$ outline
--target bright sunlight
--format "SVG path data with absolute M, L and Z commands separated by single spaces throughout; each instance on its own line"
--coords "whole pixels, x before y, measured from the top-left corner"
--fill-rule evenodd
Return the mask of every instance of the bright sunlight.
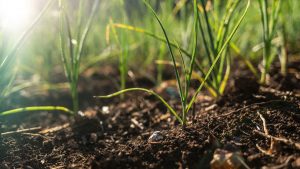
M 0 0 L 0 28 L 2 29 L 6 29 L 12 31 L 18 30 L 22 28 L 27 25 L 31 18 L 33 13 L 32 4 L 33 0 Z

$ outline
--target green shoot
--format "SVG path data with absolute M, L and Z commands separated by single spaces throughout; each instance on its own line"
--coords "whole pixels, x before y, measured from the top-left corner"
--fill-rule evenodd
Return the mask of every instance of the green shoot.
M 121 48 L 121 53 L 120 58 L 119 67 L 121 78 L 121 90 L 125 89 L 126 87 L 126 82 L 128 70 L 128 54 L 129 50 L 128 43 L 128 37 L 126 32 L 124 31 L 122 31 L 121 34 L 121 38 L 120 42 Z M 121 0 L 121 4 L 123 8 L 122 7 L 123 22 L 127 22 L 125 7 L 125 5 L 124 0 Z M 125 98 L 123 97 L 125 96 L 121 95 L 121 99 Z
M 274 59 L 274 55 L 272 52 L 272 41 L 275 35 L 278 18 L 281 6 L 281 0 L 273 0 L 271 5 L 270 6 L 270 1 L 266 0 L 258 0 L 260 13 L 261 13 L 261 20 L 263 28 L 263 41 L 264 45 L 263 52 L 263 58 L 261 72 L 261 77 L 260 82 L 265 85 L 267 75 L 270 69 L 270 67 Z
M 126 83 L 128 68 L 127 61 L 128 63 L 128 58 L 129 48 L 127 38 L 128 38 L 126 33 L 122 31 L 121 33 L 120 31 L 120 37 L 115 28 L 116 27 L 111 26 L 114 24 L 112 19 L 110 19 L 110 23 L 109 27 L 111 28 L 112 32 L 112 33 L 117 44 L 121 51 L 120 54 L 119 62 L 120 80 L 120 90 L 122 90 L 126 88 Z M 121 99 L 125 98 L 123 97 L 125 96 L 121 95 Z M 124 10 L 123 13 L 125 13 Z M 125 17 L 124 20 L 126 20 Z
M 207 59 L 210 67 L 213 65 L 213 61 L 220 55 L 220 59 L 215 65 L 212 71 L 211 75 L 208 79 L 212 85 L 212 87 L 216 89 L 216 92 L 218 96 L 222 95 L 225 89 L 230 73 L 231 66 L 230 62 L 231 58 L 228 54 L 231 45 L 225 43 L 227 39 L 231 39 L 229 34 L 232 28 L 231 24 L 232 22 L 238 14 L 237 7 L 241 1 L 237 0 L 230 0 L 226 2 L 226 7 L 222 19 L 219 18 L 220 9 L 212 9 L 208 12 L 206 8 L 207 4 L 204 0 L 200 0 L 201 2 L 199 6 L 200 13 L 198 19 L 201 36 L 202 41 L 204 46 L 205 55 L 205 59 Z M 224 51 L 220 49 L 225 46 Z M 205 68 L 205 64 L 201 66 Z M 214 5 L 218 7 L 218 4 Z
M 122 48 L 121 51 L 122 51 L 120 56 L 121 56 L 119 64 L 119 68 L 121 76 L 121 90 L 125 89 L 126 87 L 126 83 L 128 68 L 128 63 L 127 65 L 128 59 L 128 50 L 129 52 L 128 48 L 127 37 L 126 33 L 123 32 L 121 36 L 121 44 Z M 124 97 L 122 94 L 121 96 L 122 100 Z
M 142 88 L 133 88 L 125 89 L 115 93 L 105 96 L 96 96 L 96 98 L 110 98 L 131 91 L 142 91 L 147 92 L 157 97 L 168 109 L 184 127 L 187 122 L 187 114 L 192 106 L 195 102 L 197 96 L 214 70 L 219 60 L 229 44 L 244 18 L 247 12 L 250 5 L 250 0 L 248 2 L 244 12 L 236 24 L 233 29 L 229 34 L 227 38 L 224 38 L 224 42 L 222 42 L 216 55 L 216 56 L 212 62 L 211 66 L 205 76 L 205 77 L 190 101 L 188 101 L 188 98 L 190 83 L 192 76 L 196 58 L 197 40 L 198 34 L 197 36 L 198 20 L 198 6 L 196 0 L 193 1 L 194 7 L 194 12 L 193 43 L 193 50 L 192 55 L 190 58 L 190 64 L 186 65 L 183 58 L 181 51 L 179 47 L 178 48 L 180 52 L 180 57 L 182 62 L 184 79 L 183 84 L 180 77 L 176 62 L 174 53 L 168 36 L 163 24 L 150 4 L 145 0 L 144 1 L 145 4 L 153 14 L 160 26 L 162 30 L 165 37 L 165 40 L 169 49 L 170 54 L 174 69 L 175 74 L 182 107 L 182 114 L 181 116 L 160 96 L 156 93 L 150 90 Z M 226 73 L 227 75 L 230 70 L 227 70 Z M 175 42 L 176 46 L 179 45 Z
M 77 112 L 79 108 L 78 93 L 77 88 L 80 69 L 80 62 L 81 60 L 83 47 L 88 33 L 91 27 L 91 24 L 95 14 L 99 5 L 99 0 L 94 0 L 91 11 L 85 23 L 85 18 L 84 14 L 86 9 L 84 4 L 88 4 L 81 0 L 79 1 L 79 5 L 80 9 L 78 10 L 77 29 L 77 33 L 75 37 L 71 29 L 72 28 L 71 24 L 70 17 L 67 13 L 66 6 L 66 2 L 63 0 L 59 0 L 60 14 L 60 36 L 61 52 L 61 56 L 65 71 L 66 76 L 70 85 L 70 89 L 73 103 L 73 112 Z
M 167 42 L 165 38 L 163 37 L 161 37 L 149 31 L 145 30 L 141 28 L 135 27 L 129 25 L 116 23 L 112 25 L 114 27 L 128 30 L 141 33 L 149 36 L 154 38 L 154 39 L 158 40 L 167 44 Z M 175 41 L 173 41 L 169 40 L 169 44 L 172 48 L 176 48 L 178 49 L 186 56 L 190 59 L 192 58 L 192 53 L 191 55 L 188 51 L 177 45 Z M 206 84 L 211 82 L 205 82 L 205 87 L 209 89 L 209 91 L 213 91 L 211 93 L 213 96 L 217 96 L 214 91 L 216 91 L 216 89 L 210 84 Z M 200 62 L 197 60 L 195 60 L 195 65 L 197 70 L 200 71 L 201 74 L 205 75 L 205 73 L 201 66 Z M 197 76 L 196 80 L 197 78 L 201 83 L 203 78 L 198 75 Z
M 169 40 L 169 43 L 172 48 L 178 48 L 184 55 L 188 57 L 193 65 L 190 66 L 200 72 L 199 79 L 203 79 L 206 75 L 205 70 L 209 69 L 213 61 L 216 57 L 225 41 L 225 39 L 229 37 L 229 34 L 233 26 L 231 26 L 232 20 L 234 20 L 239 13 L 237 10 L 238 6 L 241 2 L 237 0 L 231 0 L 227 2 L 226 8 L 224 12 L 224 17 L 220 19 L 217 17 L 218 24 L 213 25 L 214 20 L 218 14 L 218 10 L 210 11 L 202 10 L 206 8 L 205 1 L 201 0 L 201 4 L 197 4 L 198 10 L 193 12 L 198 12 L 197 20 L 198 24 L 197 29 L 200 28 L 201 39 L 203 43 L 204 49 L 205 52 L 200 52 L 202 53 L 206 53 L 205 57 L 200 59 L 195 57 L 196 51 L 200 56 L 199 48 L 198 50 L 193 50 L 191 55 L 187 50 L 177 46 L 175 41 Z M 235 44 L 231 42 L 223 53 L 221 58 L 214 69 L 211 75 L 207 81 L 205 81 L 205 86 L 210 92 L 212 96 L 217 97 L 223 94 L 230 74 L 231 59 L 228 55 L 229 51 L 229 48 L 236 52 L 240 56 L 240 53 L 238 47 L 234 45 Z M 118 28 L 125 29 L 137 32 L 150 36 L 157 40 L 168 43 L 166 39 L 146 30 L 128 25 L 122 24 L 114 24 L 114 26 Z M 257 73 L 251 62 L 242 57 L 240 57 L 245 64 L 246 64 L 256 77 Z M 197 33 L 198 32 L 194 32 L 193 39 Z M 208 64 L 202 61 L 208 60 Z M 196 48 L 193 45 L 192 47 L 194 49 Z
M 70 110 L 64 107 L 56 106 L 33 106 L 35 107 L 31 107 L 19 108 L 6 111 L 0 113 L 0 117 L 2 116 L 6 116 L 20 113 L 25 112 L 42 111 L 61 111 L 66 113 L 70 115 L 73 115 L 73 112 Z
M 233 37 L 241 24 L 246 15 L 250 5 L 250 0 L 248 0 L 247 5 L 243 13 L 236 24 L 235 25 L 232 31 L 229 35 L 227 39 L 224 42 L 224 43 L 220 49 L 219 53 L 218 53 L 213 62 L 204 79 L 205 82 L 209 77 L 210 75 L 213 71 L 215 67 L 215 66 L 222 55 L 223 51 L 226 49 L 230 42 Z M 192 106 L 194 104 L 195 100 L 202 89 L 204 85 L 204 83 L 201 83 L 197 90 L 193 96 L 187 107 L 187 109 L 186 111 L 188 112 Z

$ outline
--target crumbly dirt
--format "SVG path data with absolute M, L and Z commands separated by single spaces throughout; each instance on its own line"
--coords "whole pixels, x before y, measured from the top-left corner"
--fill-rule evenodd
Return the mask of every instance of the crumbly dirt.
M 289 67 L 288 75 L 284 77 L 279 75 L 272 79 L 268 86 L 260 86 L 253 79 L 242 76 L 236 76 L 229 85 L 229 89 L 221 99 L 214 100 L 203 92 L 199 97 L 193 109 L 188 117 L 188 123 L 184 128 L 167 111 L 165 107 L 152 96 L 144 93 L 136 92 L 129 94 L 122 101 L 118 98 L 104 101 L 94 100 L 92 106 L 82 105 L 85 110 L 82 115 L 75 118 L 57 112 L 27 113 L 0 119 L 1 124 L 0 133 L 0 168 L 135 168 L 217 168 L 214 162 L 218 153 L 232 154 L 236 160 L 224 158 L 234 164 L 231 168 L 300 168 L 300 77 L 300 62 L 293 62 Z M 173 91 L 170 84 L 167 88 L 157 88 L 176 110 L 180 110 L 180 104 L 176 94 L 165 91 Z M 154 131 L 159 131 L 160 138 L 156 140 L 148 140 Z M 95 83 L 88 91 L 88 95 L 96 95 L 91 91 L 100 90 Z M 90 74 L 97 81 L 103 77 L 94 72 Z M 7 133 L 18 129 L 28 129 L 24 131 Z M 109 89 L 101 93 L 107 93 L 114 89 Z M 145 86 L 151 86 L 150 80 Z M 107 87 L 112 87 L 111 83 L 107 83 Z M 145 80 L 141 78 L 139 84 Z M 87 96 L 86 100 L 93 100 Z M 275 76 L 277 72 L 272 72 Z

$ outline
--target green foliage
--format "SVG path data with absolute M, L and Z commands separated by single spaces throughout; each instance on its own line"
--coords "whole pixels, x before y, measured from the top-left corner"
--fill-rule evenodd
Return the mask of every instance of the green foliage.
M 201 84 L 196 91 L 190 101 L 188 101 L 189 90 L 196 57 L 197 43 L 198 35 L 197 30 L 199 22 L 198 21 L 199 17 L 198 12 L 198 5 L 196 0 L 193 1 L 194 12 L 194 16 L 193 37 L 193 51 L 190 57 L 190 64 L 186 65 L 184 61 L 183 56 L 178 45 L 176 44 L 179 50 L 181 55 L 180 55 L 183 67 L 182 73 L 184 77 L 184 81 L 182 82 L 179 71 L 177 67 L 176 60 L 169 37 L 161 21 L 155 11 L 148 2 L 144 0 L 144 2 L 151 12 L 152 12 L 160 26 L 163 32 L 170 54 L 174 69 L 175 75 L 177 82 L 178 90 L 182 107 L 182 112 L 181 116 L 162 98 L 154 92 L 150 90 L 142 88 L 133 88 L 125 89 L 107 96 L 98 96 L 98 98 L 109 98 L 131 91 L 144 91 L 149 93 L 157 97 L 168 109 L 176 118 L 182 125 L 185 125 L 187 121 L 187 114 L 194 103 L 197 96 L 206 82 L 209 78 L 222 55 L 222 54 L 229 44 L 230 41 L 236 32 L 246 14 L 250 4 L 249 0 L 245 10 L 238 21 L 234 26 L 233 30 L 229 33 L 228 37 L 224 38 L 224 42 L 218 42 L 221 43 L 220 49 L 217 52 L 215 58 L 211 61 L 210 67 L 203 80 Z M 206 19 L 207 25 L 205 26 L 211 26 Z
M 261 73 L 261 83 L 266 83 L 266 78 L 269 71 L 272 63 L 274 59 L 275 55 L 272 51 L 272 41 L 276 35 L 277 25 L 278 20 L 282 1 L 280 0 L 272 0 L 271 4 L 270 6 L 270 1 L 266 0 L 258 0 L 260 12 L 261 14 L 261 20 L 263 27 L 263 42 L 264 46 L 263 51 L 263 59 Z
M 97 10 L 99 4 L 99 0 L 94 0 L 91 11 L 86 20 L 86 16 L 84 15 L 87 9 L 87 3 L 84 3 L 84 0 L 80 0 L 78 5 L 79 7 L 77 17 L 75 20 L 77 20 L 76 26 L 72 27 L 70 17 L 67 12 L 66 5 L 67 2 L 63 0 L 59 0 L 60 12 L 60 32 L 61 52 L 61 56 L 67 78 L 70 85 L 71 94 L 73 103 L 73 112 L 77 112 L 79 108 L 78 107 L 79 104 L 78 99 L 78 94 L 77 90 L 79 74 L 80 70 L 80 65 L 82 54 L 83 47 L 88 33 L 91 27 L 92 21 Z M 77 28 L 76 33 L 72 32 L 72 28 Z
M 114 25 L 113 21 L 114 20 L 110 19 L 110 23 L 108 27 L 110 28 L 112 32 L 116 43 L 120 51 L 119 63 L 120 81 L 120 89 L 122 90 L 126 88 L 127 75 L 128 69 L 128 61 L 129 49 L 129 45 L 127 33 L 126 31 L 122 30 L 118 32 L 113 25 Z M 119 7 L 121 9 L 121 13 L 123 17 L 122 20 L 123 23 L 129 22 L 126 20 L 128 20 L 126 15 L 125 4 L 123 0 L 120 0 Z M 123 99 L 123 95 L 121 95 L 122 100 Z
M 237 17 L 241 15 L 238 9 L 239 5 L 242 2 L 238 0 L 229 0 L 225 2 L 221 3 L 217 0 L 213 5 L 213 7 L 208 7 L 210 6 L 209 1 L 200 0 L 200 10 L 198 22 L 201 35 L 201 41 L 204 47 L 204 58 L 208 62 L 201 65 L 202 69 L 206 69 L 211 66 L 217 55 L 221 55 L 220 59 L 221 60 L 217 62 L 215 67 L 212 71 L 212 73 L 208 80 L 211 88 L 213 88 L 218 96 L 223 94 L 228 80 L 231 68 L 231 63 L 230 48 L 229 44 L 224 45 L 230 34 L 235 24 L 232 23 Z M 221 51 L 222 47 L 226 47 L 224 51 Z M 224 8 L 224 10 L 221 9 Z
M 2 116 L 6 116 L 15 114 L 25 112 L 43 111 L 59 111 L 64 112 L 70 115 L 73 115 L 73 112 L 70 110 L 64 107 L 56 106 L 33 106 L 35 107 L 31 107 L 19 108 L 6 111 L 0 113 L 0 117 Z
M 233 27 L 231 22 L 238 17 L 241 13 L 237 11 L 238 5 L 241 2 L 237 0 L 231 0 L 226 3 L 226 7 L 225 11 L 218 9 L 220 5 L 217 2 L 214 10 L 210 9 L 210 11 L 202 10 L 209 6 L 205 2 L 201 0 L 199 5 L 197 2 L 198 8 L 193 9 L 198 13 L 197 20 L 198 24 L 194 30 L 197 30 L 190 37 L 196 38 L 196 34 L 202 35 L 198 37 L 200 37 L 202 43 L 197 42 L 196 46 L 199 48 L 197 49 L 191 44 L 193 50 L 191 54 L 185 49 L 179 47 L 183 54 L 189 58 L 193 64 L 192 67 L 196 66 L 196 70 L 201 73 L 198 77 L 201 83 L 205 75 L 205 70 L 209 69 L 213 61 L 216 57 L 229 34 Z M 213 96 L 220 96 L 224 92 L 230 72 L 231 60 L 228 48 L 222 54 L 221 58 L 214 69 L 212 74 L 208 80 L 205 85 L 209 90 Z M 120 28 L 129 30 L 141 33 L 152 37 L 157 40 L 167 43 L 166 39 L 151 32 L 140 28 L 128 25 L 122 24 L 116 24 L 113 26 Z M 177 47 L 175 40 L 169 40 L 169 44 L 173 47 Z M 253 66 L 250 61 L 244 60 L 249 67 L 254 70 Z M 235 44 L 230 44 L 232 48 L 237 47 L 233 45 Z M 193 70 L 188 73 L 192 75 Z M 198 41 L 194 39 L 193 41 Z M 204 55 L 201 53 L 206 53 Z

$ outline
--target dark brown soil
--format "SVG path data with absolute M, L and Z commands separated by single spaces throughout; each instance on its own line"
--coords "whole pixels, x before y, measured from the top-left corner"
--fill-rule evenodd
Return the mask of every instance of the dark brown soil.
M 189 124 L 183 129 L 165 107 L 152 96 L 142 93 L 131 93 L 123 100 L 116 99 L 103 101 L 93 100 L 91 96 L 98 94 L 106 94 L 116 90 L 113 86 L 111 81 L 105 81 L 103 73 L 92 72 L 88 76 L 94 81 L 83 80 L 84 83 L 91 84 L 88 89 L 81 89 L 81 100 L 88 100 L 80 106 L 85 109 L 84 116 L 75 119 L 66 115 L 57 113 L 27 113 L 0 119 L 1 124 L 0 133 L 0 168 L 135 168 L 218 168 L 215 163 L 211 164 L 212 159 L 216 160 L 217 153 L 225 155 L 232 154 L 234 158 L 239 159 L 237 162 L 230 158 L 226 158 L 228 163 L 233 163 L 232 168 L 260 168 L 265 167 L 274 168 L 300 168 L 300 76 L 300 62 L 293 62 L 289 67 L 288 75 L 284 78 L 274 71 L 271 84 L 267 86 L 260 86 L 254 81 L 244 76 L 236 76 L 232 82 L 230 88 L 224 96 L 216 101 L 204 94 L 199 97 L 193 111 L 189 115 Z M 180 109 L 179 100 L 171 96 L 166 92 L 162 92 L 163 96 L 170 99 L 169 101 L 176 109 Z M 161 138 L 155 141 L 148 139 L 155 131 L 159 131 Z M 33 129 L 22 132 L 6 133 L 18 129 Z M 140 78 L 140 80 L 134 80 L 139 84 L 147 79 Z M 147 80 L 146 87 L 152 86 L 151 81 Z M 100 89 L 107 86 L 106 91 Z M 163 91 L 161 88 L 155 88 Z

